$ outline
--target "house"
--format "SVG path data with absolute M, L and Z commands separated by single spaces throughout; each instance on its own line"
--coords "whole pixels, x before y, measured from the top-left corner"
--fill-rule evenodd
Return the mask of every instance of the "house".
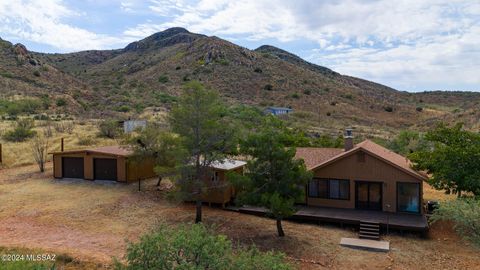
M 210 165 L 208 172 L 204 178 L 203 181 L 201 200 L 210 204 L 214 203 L 218 204 L 222 204 L 223 208 L 228 203 L 232 201 L 235 196 L 235 191 L 233 187 L 229 181 L 227 175 L 229 172 L 233 172 L 243 174 L 246 162 L 238 160 L 225 160 L 221 162 L 215 162 Z
M 288 114 L 294 111 L 292 110 L 294 109 L 283 107 L 268 107 L 265 111 L 267 114 L 278 115 Z
M 55 178 L 73 178 L 89 180 L 108 180 L 122 182 L 129 182 L 152 177 L 156 175 L 153 170 L 154 166 L 153 160 L 147 160 L 140 162 L 133 162 L 132 157 L 133 152 L 129 148 L 118 146 L 108 146 L 98 148 L 57 152 L 51 153 L 53 156 L 53 170 Z
M 314 176 L 309 182 L 306 188 L 306 195 L 304 203 L 308 206 L 376 211 L 392 213 L 403 213 L 423 215 L 423 181 L 427 180 L 427 176 L 411 168 L 410 163 L 408 159 L 385 148 L 369 140 L 354 145 L 351 130 L 347 130 L 344 149 L 330 148 L 297 148 L 296 157 L 304 160 L 308 170 L 312 171 Z

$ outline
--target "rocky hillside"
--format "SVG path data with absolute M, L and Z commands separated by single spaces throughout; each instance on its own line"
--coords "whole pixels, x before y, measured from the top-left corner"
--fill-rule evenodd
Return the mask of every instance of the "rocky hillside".
M 340 74 L 327 68 L 310 63 L 286 51 L 267 45 L 252 51 L 216 37 L 212 37 L 191 33 L 182 28 L 172 28 L 130 44 L 123 49 L 103 51 L 87 51 L 65 54 L 26 53 L 39 64 L 33 65 L 27 61 L 19 63 L 16 59 L 15 46 L 8 45 L 9 55 L 12 59 L 10 66 L 0 62 L 0 71 L 27 77 L 35 82 L 42 82 L 50 86 L 31 89 L 11 87 L 10 93 L 20 93 L 26 95 L 42 93 L 69 95 L 72 104 L 81 104 L 86 111 L 96 114 L 106 113 L 127 115 L 140 113 L 147 108 L 167 107 L 176 99 L 183 84 L 191 80 L 199 80 L 209 87 L 217 89 L 228 102 L 248 104 L 261 107 L 270 106 L 290 106 L 296 111 L 295 119 L 310 126 L 333 128 L 348 125 L 383 130 L 432 125 L 439 120 L 453 121 L 462 120 L 473 128 L 478 128 L 480 93 L 453 93 L 435 92 L 416 94 L 401 92 L 380 84 Z M 49 68 L 38 77 L 32 73 L 44 66 Z M 0 83 L 15 80 L 20 79 L 1 76 Z
M 76 78 L 68 74 L 43 60 L 34 53 L 30 52 L 21 44 L 17 44 L 13 45 L 9 42 L 0 39 L 0 98 L 5 99 L 19 99 L 25 97 L 40 98 L 48 102 L 46 108 L 51 112 L 56 111 L 55 99 L 62 99 L 69 104 L 61 109 L 62 114 L 66 112 L 76 114 L 84 112 L 82 105 L 89 101 L 94 99 L 90 87 Z

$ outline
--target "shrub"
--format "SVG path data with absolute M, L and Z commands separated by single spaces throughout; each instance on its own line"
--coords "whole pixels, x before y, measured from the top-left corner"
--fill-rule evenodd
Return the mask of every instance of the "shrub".
M 112 139 L 117 137 L 120 135 L 121 131 L 120 127 L 117 121 L 115 120 L 109 119 L 111 120 L 105 120 L 100 123 L 98 127 L 99 127 L 99 134 L 97 134 L 101 137 L 112 138 Z
M 327 112 L 326 114 L 327 116 L 331 116 L 331 112 Z
M 271 91 L 273 90 L 273 86 L 270 84 L 268 84 L 264 86 L 264 90 Z
M 299 99 L 300 97 L 298 93 L 295 93 L 291 95 L 292 98 Z
M 167 83 L 169 80 L 168 76 L 164 75 L 161 75 L 158 80 L 160 83 Z
M 62 98 L 58 98 L 56 101 L 56 105 L 59 107 L 65 106 L 67 104 L 66 100 Z
M 393 107 L 391 106 L 385 106 L 384 109 L 386 112 L 393 112 Z
M 174 69 L 176 70 L 180 70 L 181 68 L 182 67 L 178 66 Z
M 246 269 L 255 269 L 262 270 L 271 269 L 284 270 L 291 269 L 291 266 L 284 262 L 284 255 L 272 252 L 262 253 L 255 248 L 249 249 L 239 249 L 234 252 L 232 248 L 232 243 L 223 235 L 217 235 L 213 233 L 202 224 L 196 224 L 192 225 L 183 225 L 176 229 L 170 228 L 165 225 L 163 225 L 157 230 L 142 237 L 139 243 L 128 245 L 126 259 L 127 263 L 126 265 L 116 262 L 116 269 L 156 269 L 160 270 L 167 269 L 216 269 L 214 270 L 233 269 L 239 270 Z
M 116 111 L 121 112 L 128 112 L 130 111 L 130 107 L 127 105 L 122 105 L 118 107 L 117 106 Z
M 72 134 L 75 126 L 74 127 L 74 123 L 71 121 L 59 121 L 54 124 L 54 128 L 56 132 L 61 133 L 65 133 Z
M 33 114 L 38 112 L 42 106 L 42 102 L 37 99 L 28 98 L 24 99 L 11 101 L 5 100 L 0 99 L 0 113 L 5 113 L 14 116 L 14 115 L 25 114 Z
M 479 247 L 480 247 L 480 226 L 478 226 L 480 218 L 480 200 L 472 198 L 461 198 L 456 200 L 441 203 L 439 207 L 434 210 L 431 220 L 433 222 L 440 220 L 449 220 L 455 222 L 454 228 L 461 236 L 470 241 Z
M 85 137 L 79 137 L 77 143 L 79 144 L 77 145 L 88 146 L 93 145 L 97 142 L 96 141 L 93 137 L 87 136 Z
M 422 112 L 423 110 L 423 108 L 421 107 L 416 107 L 416 111 L 418 112 Z
M 331 107 L 332 106 L 336 106 L 337 102 L 335 101 L 331 101 L 333 102 L 330 102 Z
M 36 132 L 32 130 L 34 126 L 34 122 L 32 119 L 26 118 L 25 119 L 21 119 L 17 120 L 16 125 L 16 127 L 12 130 L 6 132 L 3 137 L 6 141 L 17 142 L 21 142 L 26 140 L 32 137 L 36 134 Z
M 257 68 L 254 69 L 254 72 L 259 73 L 263 73 L 263 70 L 262 69 L 257 67 Z
M 308 90 L 304 90 L 303 93 L 306 95 L 311 95 L 312 91 L 307 89 Z
M 35 70 L 33 73 L 34 76 L 39 77 L 40 77 L 41 74 L 40 73 L 38 70 Z

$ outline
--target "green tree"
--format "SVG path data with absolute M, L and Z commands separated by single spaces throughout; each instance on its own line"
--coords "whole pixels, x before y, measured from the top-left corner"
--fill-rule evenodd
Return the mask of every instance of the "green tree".
M 238 203 L 255 205 L 264 207 L 268 209 L 270 215 L 276 219 L 277 228 L 279 236 L 284 236 L 284 232 L 281 223 L 283 219 L 292 215 L 295 211 L 294 203 L 304 196 L 305 185 L 311 177 L 311 173 L 306 170 L 303 160 L 295 159 L 296 148 L 291 146 L 295 141 L 295 137 L 291 133 L 284 125 L 282 121 L 274 117 L 266 117 L 262 126 L 258 129 L 256 133 L 249 135 L 247 139 L 242 141 L 240 149 L 240 152 L 251 157 L 247 164 L 247 173 L 243 176 L 239 176 L 231 175 L 232 182 L 238 189 Z
M 391 141 L 388 143 L 387 148 L 388 148 L 395 152 L 405 156 L 414 152 L 424 150 L 428 148 L 428 142 L 425 140 L 424 135 L 418 132 L 414 131 L 407 130 L 403 130 Z
M 133 270 L 148 269 L 169 270 L 173 269 L 198 270 L 210 269 L 215 270 L 226 270 L 230 269 L 243 270 L 268 270 L 272 269 L 279 270 L 284 270 L 291 269 L 291 266 L 285 263 L 283 254 L 270 252 L 264 253 L 260 252 L 256 249 L 239 249 L 235 251 L 232 248 L 232 243 L 223 235 L 216 235 L 209 229 L 200 224 L 184 225 L 177 228 L 171 228 L 163 225 L 157 230 L 142 237 L 139 243 L 129 244 L 126 257 L 127 265 L 116 262 L 116 269 L 121 270 Z
M 233 130 L 227 118 L 227 109 L 220 99 L 217 92 L 207 89 L 200 83 L 196 81 L 188 82 L 184 87 L 183 93 L 173 108 L 169 116 L 169 122 L 174 132 L 179 135 L 182 145 L 187 157 L 183 165 L 184 171 L 182 179 L 178 183 L 184 192 L 190 193 L 188 194 L 196 203 L 196 215 L 195 222 L 201 222 L 202 218 L 202 203 L 201 199 L 203 180 L 206 176 L 212 163 L 224 160 L 228 154 L 233 152 L 236 148 L 236 144 Z
M 458 124 L 452 127 L 442 124 L 425 134 L 425 139 L 433 144 L 430 148 L 412 153 L 409 157 L 414 163 L 414 168 L 420 170 L 426 170 L 431 176 L 429 182 L 435 188 L 441 190 L 445 190 L 448 194 L 452 193 L 461 196 L 462 192 L 471 192 L 476 195 L 480 195 L 480 134 L 467 131 L 462 128 L 462 124 Z
M 142 162 L 153 157 L 155 163 L 155 167 L 154 169 L 158 176 L 157 188 L 160 185 L 163 177 L 174 176 L 177 174 L 178 164 L 182 161 L 185 154 L 181 147 L 181 143 L 179 137 L 157 125 L 153 124 L 149 124 L 135 136 L 128 139 L 127 143 L 132 146 L 134 153 L 132 159 L 135 162 Z
M 100 122 L 98 126 L 99 130 L 99 136 L 113 139 L 117 137 L 121 134 L 121 129 L 119 125 L 118 121 L 117 121 L 113 119 L 108 119 L 101 122 Z

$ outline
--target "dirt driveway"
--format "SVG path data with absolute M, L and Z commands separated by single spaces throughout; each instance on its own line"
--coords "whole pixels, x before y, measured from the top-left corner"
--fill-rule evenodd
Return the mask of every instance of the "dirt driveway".
M 144 185 L 146 191 L 138 192 L 137 185 L 109 184 L 79 180 L 53 180 L 51 174 L 50 163 L 45 174 L 36 173 L 37 167 L 31 166 L 0 170 L 0 246 L 33 248 L 60 253 L 66 253 L 78 260 L 110 264 L 112 257 L 122 258 L 125 250 L 126 240 L 133 241 L 162 221 L 172 225 L 194 221 L 194 205 L 171 202 L 165 198 L 165 192 L 156 191 L 154 180 Z M 480 260 L 479 251 L 457 237 L 448 224 L 433 226 L 429 239 L 422 239 L 414 235 L 390 235 L 383 238 L 391 242 L 392 251 L 388 253 L 377 253 L 340 247 L 338 244 L 341 237 L 356 237 L 356 233 L 351 229 L 341 229 L 335 225 L 320 225 L 285 222 L 284 228 L 287 236 L 283 238 L 277 237 L 274 222 L 269 219 L 225 211 L 217 208 L 204 208 L 204 223 L 216 226 L 217 231 L 228 236 L 236 245 L 255 245 L 263 250 L 273 249 L 286 253 L 300 269 L 480 269 Z

